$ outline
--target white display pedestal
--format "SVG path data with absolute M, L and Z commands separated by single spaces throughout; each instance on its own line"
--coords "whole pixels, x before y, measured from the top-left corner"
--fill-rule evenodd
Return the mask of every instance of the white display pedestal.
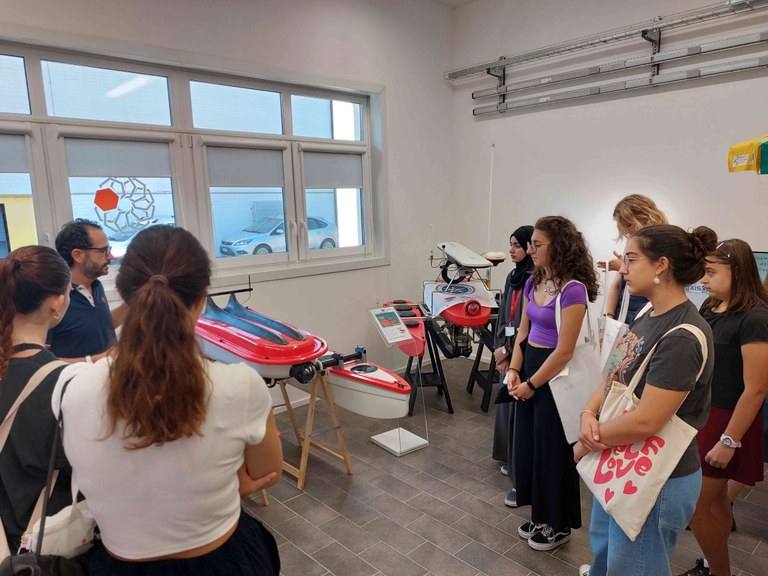
M 371 437 L 371 441 L 398 457 L 428 446 L 428 441 L 420 437 L 401 427 L 399 427 Z

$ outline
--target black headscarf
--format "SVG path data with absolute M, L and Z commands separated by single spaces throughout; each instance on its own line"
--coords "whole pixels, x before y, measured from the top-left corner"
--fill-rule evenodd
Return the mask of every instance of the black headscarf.
M 508 282 L 508 287 L 514 290 L 517 290 L 523 287 L 530 273 L 534 266 L 531 257 L 526 253 L 524 260 L 516 264 L 515 268 L 511 273 Z M 517 242 L 521 245 L 524 250 L 527 250 L 527 245 L 531 240 L 534 230 L 534 226 L 526 225 L 518 228 L 511 234 L 510 239 L 514 237 Z

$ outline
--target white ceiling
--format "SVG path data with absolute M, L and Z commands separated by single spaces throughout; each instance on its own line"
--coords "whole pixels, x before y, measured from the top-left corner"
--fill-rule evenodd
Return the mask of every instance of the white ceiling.
M 435 2 L 451 7 L 456 8 L 468 4 L 476 0 L 434 0 Z

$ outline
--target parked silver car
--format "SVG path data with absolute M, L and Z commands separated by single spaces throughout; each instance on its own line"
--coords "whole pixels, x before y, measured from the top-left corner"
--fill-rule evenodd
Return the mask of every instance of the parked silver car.
M 219 245 L 219 253 L 225 256 L 254 255 L 268 254 L 274 252 L 286 252 L 286 246 L 284 219 L 278 216 L 265 218 L 249 226 L 242 231 L 228 236 L 222 239 Z M 318 217 L 308 217 L 307 221 L 309 249 L 320 249 L 335 248 L 338 244 L 338 231 L 336 225 Z

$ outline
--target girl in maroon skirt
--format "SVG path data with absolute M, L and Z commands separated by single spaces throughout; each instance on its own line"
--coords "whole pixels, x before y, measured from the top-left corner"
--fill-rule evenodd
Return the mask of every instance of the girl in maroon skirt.
M 749 245 L 741 239 L 722 241 L 707 259 L 705 277 L 701 280 L 711 297 L 702 305 L 701 313 L 711 326 L 714 335 L 715 359 L 712 393 L 712 406 L 708 422 L 697 436 L 703 476 L 702 489 L 690 526 L 706 558 L 697 560 L 696 566 L 682 576 L 727 576 L 731 574 L 727 544 L 732 524 L 732 510 L 728 496 L 728 481 L 732 480 L 749 486 L 763 480 L 763 456 L 764 444 L 762 406 L 768 390 L 768 293 L 761 283 L 756 263 Z

